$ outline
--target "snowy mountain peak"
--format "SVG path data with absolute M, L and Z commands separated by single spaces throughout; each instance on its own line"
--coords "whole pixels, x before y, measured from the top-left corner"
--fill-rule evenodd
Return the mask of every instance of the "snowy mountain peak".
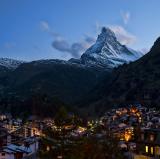
M 103 26 L 101 32 L 103 33 L 107 33 L 109 36 L 109 34 L 114 35 L 114 33 L 111 29 L 104 27 Z
M 0 58 L 0 66 L 5 67 L 9 69 L 15 69 L 21 64 L 25 62 L 23 61 L 21 61 L 8 58 Z
M 113 31 L 108 28 L 103 27 L 101 31 L 100 35 L 98 35 L 97 41 L 106 42 L 104 41 L 111 40 L 116 40 L 116 37 Z
M 90 65 L 95 65 L 104 66 L 108 68 L 113 68 L 124 63 L 127 63 L 131 61 L 134 61 L 141 57 L 144 54 L 136 53 L 136 51 L 129 49 L 124 45 L 120 44 L 120 43 L 117 39 L 113 31 L 112 31 L 108 28 L 103 27 L 100 34 L 99 34 L 95 44 L 94 44 L 89 48 L 86 51 L 81 57 L 81 62 L 84 64 Z

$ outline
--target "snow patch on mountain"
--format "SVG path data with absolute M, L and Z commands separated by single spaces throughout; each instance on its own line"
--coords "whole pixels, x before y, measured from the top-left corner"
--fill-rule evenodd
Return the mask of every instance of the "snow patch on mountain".
M 25 62 L 23 61 L 21 61 L 8 58 L 0 58 L 0 66 L 7 67 L 5 68 L 11 69 L 15 69 L 20 65 Z

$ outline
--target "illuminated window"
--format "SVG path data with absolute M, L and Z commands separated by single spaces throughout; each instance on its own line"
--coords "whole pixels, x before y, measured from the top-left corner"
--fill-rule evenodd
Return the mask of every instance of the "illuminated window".
M 48 145 L 46 149 L 48 151 L 50 151 L 50 147 Z
M 148 146 L 145 146 L 146 153 L 148 153 Z
M 140 116 L 139 118 L 139 122 L 141 123 L 142 122 L 142 118 Z
M 155 149 L 155 155 L 160 155 L 160 147 L 156 146 Z
M 153 147 L 151 147 L 151 154 L 153 154 Z
M 125 134 L 124 138 L 125 136 L 125 141 L 129 141 L 131 139 L 131 135 L 129 133 L 125 133 Z
M 154 135 L 152 133 L 150 136 L 150 141 L 154 141 Z

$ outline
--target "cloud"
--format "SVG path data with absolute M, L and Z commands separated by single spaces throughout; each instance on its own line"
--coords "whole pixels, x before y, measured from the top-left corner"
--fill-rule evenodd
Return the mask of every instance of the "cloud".
M 97 33 L 98 34 L 101 30 L 103 26 L 97 21 L 94 26 L 96 34 Z
M 115 34 L 117 38 L 117 39 L 121 44 L 126 45 L 130 45 L 135 43 L 137 39 L 136 36 L 131 33 L 124 28 L 123 26 L 119 25 L 103 25 L 97 22 L 96 23 L 95 28 L 96 26 L 96 32 L 100 32 L 100 29 L 101 31 L 103 27 L 107 27 L 111 29 Z
M 135 43 L 137 39 L 136 36 L 135 36 L 130 33 L 123 27 L 119 25 L 110 25 L 109 27 L 115 34 L 118 40 L 119 41 L 124 45 L 130 45 Z
M 90 44 L 90 43 L 94 43 L 96 40 L 96 38 L 91 36 L 85 35 L 85 41 Z
M 50 29 L 49 25 L 47 21 L 41 21 L 40 24 L 41 29 L 44 31 L 50 31 Z
M 48 22 L 46 21 L 41 21 L 40 24 L 41 30 L 46 32 L 53 37 L 52 47 L 57 50 L 61 52 L 65 52 L 70 54 L 71 56 L 75 58 L 79 58 L 84 51 L 95 42 L 95 38 L 91 36 L 87 35 L 84 36 L 83 39 L 77 42 L 71 44 L 62 36 L 58 33 L 52 30 Z
M 77 58 L 79 58 L 84 51 L 93 43 L 93 39 L 89 37 L 86 37 L 84 40 L 70 44 L 69 43 L 67 40 L 61 39 L 54 39 L 52 43 L 53 48 L 54 48 L 59 51 L 69 53 L 72 57 Z
M 68 52 L 70 48 L 70 47 L 67 41 L 63 40 L 57 40 L 59 39 L 55 40 L 54 40 L 52 44 L 53 47 L 58 50 L 64 52 Z
M 59 39 L 61 39 L 61 36 L 57 33 L 52 30 L 48 22 L 46 21 L 41 21 L 40 23 L 40 27 L 42 31 L 49 33 L 50 35 Z
M 130 12 L 126 11 L 128 12 L 125 12 L 121 11 L 121 14 L 124 24 L 128 24 L 128 23 L 130 19 Z
M 69 53 L 71 53 L 73 57 L 78 58 L 79 58 L 83 51 L 84 52 L 87 48 L 86 49 L 87 44 L 86 46 L 85 42 L 76 42 L 78 43 L 73 43 L 70 48 Z

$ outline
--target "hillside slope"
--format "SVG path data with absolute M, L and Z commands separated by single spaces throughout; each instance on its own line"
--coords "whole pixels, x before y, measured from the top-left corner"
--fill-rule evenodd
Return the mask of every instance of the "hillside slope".
M 160 95 L 159 97 L 160 91 L 160 38 L 158 38 L 155 42 L 149 53 L 144 56 L 138 60 L 129 64 L 125 64 L 119 67 L 114 69 L 113 71 L 110 75 L 104 76 L 104 79 L 94 88 L 94 92 L 90 97 L 85 100 L 86 103 L 91 103 L 88 105 L 101 108 L 101 110 L 106 109 L 115 105 L 134 103 L 138 103 L 145 104 L 148 106 L 155 106 L 160 107 Z
M 8 83 L 6 88 L 5 89 L 5 94 L 8 95 L 18 96 L 21 98 L 26 98 L 37 93 L 46 94 L 51 97 L 56 97 L 61 100 L 68 103 L 71 103 L 77 100 L 82 96 L 86 94 L 96 83 L 99 77 L 99 74 L 104 71 L 103 70 L 95 68 L 85 67 L 83 65 L 79 65 L 66 62 L 67 61 L 55 60 L 38 60 L 40 61 L 35 61 L 28 63 L 23 64 L 13 71 L 8 75 L 7 80 Z

